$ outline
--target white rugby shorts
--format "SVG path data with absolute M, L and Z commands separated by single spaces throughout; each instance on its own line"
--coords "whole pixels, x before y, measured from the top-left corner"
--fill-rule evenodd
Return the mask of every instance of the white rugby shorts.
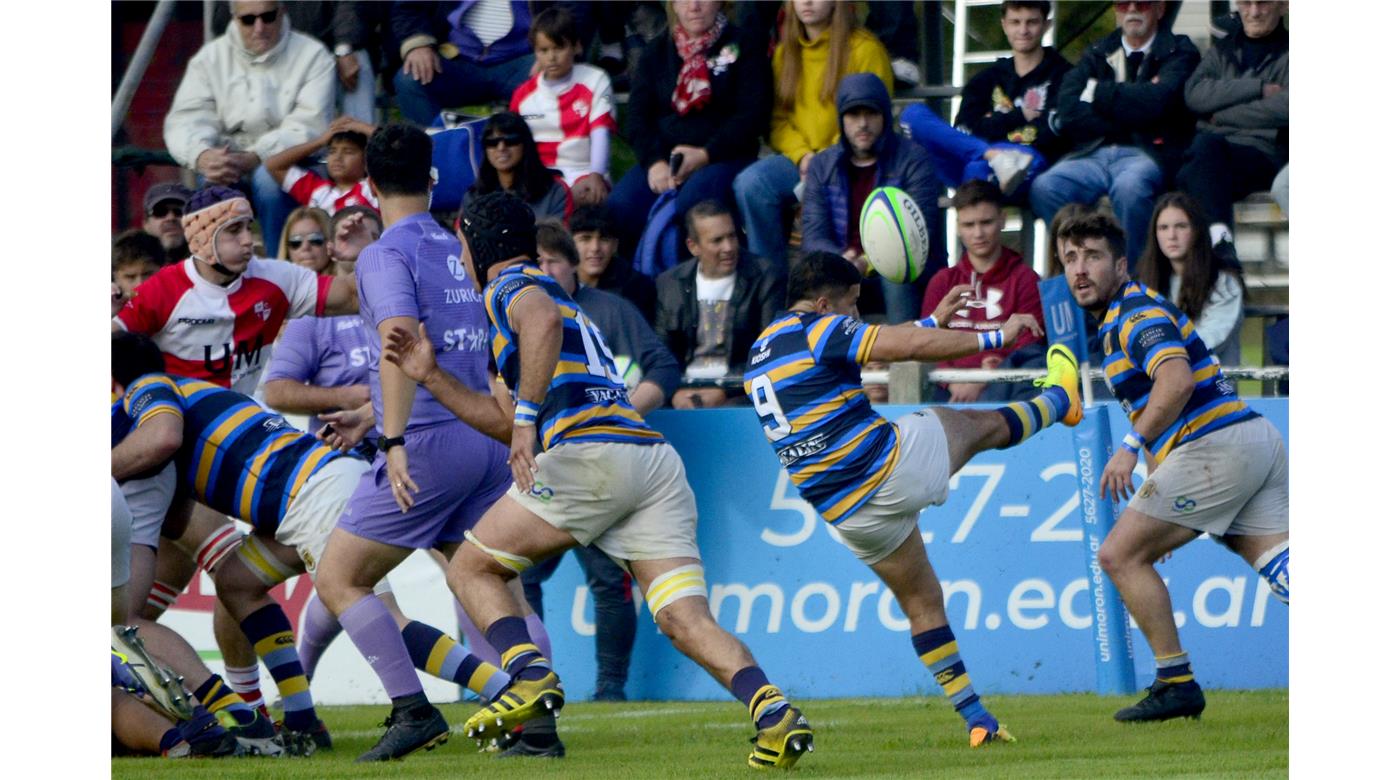
M 371 464 L 356 457 L 340 457 L 322 466 L 302 487 L 290 504 L 274 536 L 276 542 L 295 548 L 308 574 L 314 578 L 330 536 L 363 475 L 371 469 Z M 374 588 L 375 593 L 389 592 L 388 579 L 382 579 Z
M 120 484 L 121 492 L 131 512 L 132 520 L 130 540 L 132 544 L 139 544 L 155 549 L 159 546 L 160 531 L 176 491 L 176 468 L 172 461 L 155 475 L 147 478 L 128 480 Z
M 539 468 L 532 489 L 523 493 L 513 483 L 506 495 L 540 518 L 573 536 L 581 546 L 593 544 L 617 561 L 654 560 L 679 557 L 700 559 L 696 537 L 697 511 L 694 495 L 687 481 L 683 462 L 672 446 L 665 442 L 647 445 L 618 442 L 564 442 L 535 457 Z
M 117 588 L 126 584 L 130 578 L 132 514 L 115 479 L 112 479 L 111 516 L 111 588 Z
M 853 551 L 864 564 L 872 565 L 891 555 L 917 526 L 919 515 L 929 505 L 940 505 L 947 500 L 950 463 L 946 434 L 934 410 L 923 410 L 900 417 L 894 424 L 899 438 L 897 460 L 889 476 L 860 508 L 835 527 L 841 542 Z
M 1174 448 L 1137 490 L 1128 507 L 1150 517 L 1214 535 L 1272 535 L 1289 531 L 1288 459 L 1285 446 L 1276 426 L 1261 416 L 1213 432 Z

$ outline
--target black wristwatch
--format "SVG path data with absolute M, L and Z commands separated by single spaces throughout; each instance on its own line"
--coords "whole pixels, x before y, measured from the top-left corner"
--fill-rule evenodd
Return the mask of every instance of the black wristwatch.
M 381 435 L 377 440 L 376 444 L 378 451 L 386 453 L 392 448 L 398 446 L 403 446 L 405 443 L 405 437 L 401 435 L 393 437 L 386 437 Z

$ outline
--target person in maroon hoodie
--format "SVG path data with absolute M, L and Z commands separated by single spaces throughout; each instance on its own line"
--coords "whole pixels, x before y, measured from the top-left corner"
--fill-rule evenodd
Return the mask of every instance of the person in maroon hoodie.
M 1032 314 L 1043 329 L 1043 315 L 1038 287 L 1039 277 L 1018 253 L 1002 245 L 1000 235 L 1004 225 L 1001 190 L 996 184 L 983 180 L 971 180 L 958 187 L 951 202 L 955 210 L 958 237 L 964 249 L 957 263 L 936 273 L 926 289 L 921 312 L 923 316 L 934 316 L 940 327 L 981 330 L 996 330 L 1014 313 Z M 1038 341 L 1037 337 L 1026 330 L 1014 343 L 940 364 L 944 368 L 997 368 L 1011 354 Z M 946 386 L 948 402 L 970 403 L 980 400 L 988 386 L 982 383 L 951 383 Z

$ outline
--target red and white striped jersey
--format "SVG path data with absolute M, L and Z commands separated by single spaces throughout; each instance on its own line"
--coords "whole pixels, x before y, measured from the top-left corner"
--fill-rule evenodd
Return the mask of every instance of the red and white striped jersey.
M 253 258 L 245 272 L 225 288 L 198 276 L 192 257 L 182 263 L 166 266 L 139 286 L 114 319 L 121 328 L 151 337 L 164 353 L 167 373 L 204 380 L 252 396 L 275 340 L 286 319 L 323 313 L 333 277 L 317 275 L 307 269 L 285 261 Z
M 616 132 L 617 127 L 612 112 L 612 88 L 608 74 L 600 68 L 576 62 L 567 81 L 558 85 L 545 84 L 542 74 L 534 75 L 514 91 L 509 108 L 523 117 L 529 126 L 545 166 L 560 170 L 570 187 L 590 170 L 590 132 L 602 126 Z
M 320 208 L 329 214 L 333 215 L 342 208 L 358 205 L 365 205 L 378 210 L 378 203 L 366 178 L 345 189 L 337 188 L 333 182 L 320 176 L 309 170 L 292 165 L 283 180 L 283 189 L 295 200 L 302 205 Z

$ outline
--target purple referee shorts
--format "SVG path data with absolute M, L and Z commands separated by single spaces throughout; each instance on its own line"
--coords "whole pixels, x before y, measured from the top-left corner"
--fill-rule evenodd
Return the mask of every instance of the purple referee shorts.
M 508 450 L 504 445 L 459 422 L 451 421 L 407 431 L 404 437 L 409 473 L 420 490 L 412 495 L 415 503 L 407 512 L 402 512 L 393 498 L 383 452 L 377 454 L 370 470 L 362 477 L 336 526 L 357 536 L 397 547 L 425 549 L 440 543 L 461 543 L 465 534 L 513 482 L 507 462 Z

